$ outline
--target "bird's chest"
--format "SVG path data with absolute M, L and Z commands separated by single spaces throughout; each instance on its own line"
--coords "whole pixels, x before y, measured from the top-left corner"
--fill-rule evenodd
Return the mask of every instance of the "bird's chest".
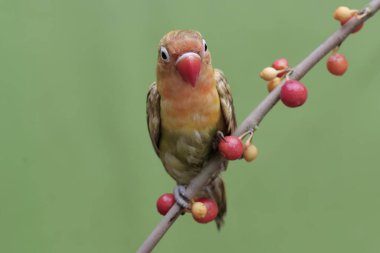
M 213 141 L 217 130 L 222 128 L 223 123 L 219 97 L 216 89 L 207 94 L 195 96 L 190 96 L 186 98 L 174 100 L 161 99 L 161 137 L 160 148 L 164 162 L 170 167 L 175 167 L 176 169 L 185 168 L 189 166 L 202 166 L 211 151 Z
M 221 112 L 219 96 L 215 88 L 206 94 L 189 94 L 186 96 L 176 97 L 169 99 L 161 99 L 161 118 L 162 128 L 170 131 L 175 130 L 181 131 L 206 130 L 210 128 L 215 128 L 221 119 Z

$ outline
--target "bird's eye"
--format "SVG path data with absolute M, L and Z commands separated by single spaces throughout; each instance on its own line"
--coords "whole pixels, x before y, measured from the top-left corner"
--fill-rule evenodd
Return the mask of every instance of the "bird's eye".
M 203 39 L 203 44 L 204 52 L 207 52 L 208 49 L 206 41 Z
M 160 50 L 160 55 L 163 61 L 168 62 L 169 62 L 170 59 L 169 54 L 166 48 L 165 47 L 161 47 Z

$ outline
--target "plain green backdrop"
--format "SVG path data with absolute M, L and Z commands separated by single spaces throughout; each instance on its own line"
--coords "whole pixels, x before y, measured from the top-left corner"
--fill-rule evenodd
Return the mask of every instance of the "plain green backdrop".
M 340 26 L 331 14 L 339 4 L 361 9 L 367 1 L 298 1 L 215 1 L 43 0 L 0 0 L 0 253 L 56 253 L 135 252 L 161 218 L 155 210 L 155 200 L 163 193 L 172 191 L 175 183 L 165 172 L 151 146 L 146 127 L 145 98 L 148 87 L 155 78 L 155 64 L 159 39 L 168 31 L 180 28 L 199 30 L 205 37 L 213 57 L 213 65 L 224 70 L 232 88 L 239 123 L 267 95 L 266 84 L 257 75 L 276 58 L 287 57 L 292 65 L 297 64 Z M 325 59 L 302 80 L 309 88 L 309 99 L 302 108 L 289 109 L 279 103 L 263 121 L 253 140 L 261 152 L 256 162 L 250 163 L 242 161 L 232 162 L 224 175 L 228 197 L 228 211 L 225 227 L 218 233 L 214 224 L 199 225 L 188 215 L 180 218 L 157 246 L 155 252 L 209 252 L 318 253 L 322 252 L 371 253 L 380 251 L 380 70 L 380 17 L 376 16 L 367 22 L 362 30 L 348 39 L 341 49 L 350 62 L 349 71 L 342 77 L 334 77 L 326 71 Z

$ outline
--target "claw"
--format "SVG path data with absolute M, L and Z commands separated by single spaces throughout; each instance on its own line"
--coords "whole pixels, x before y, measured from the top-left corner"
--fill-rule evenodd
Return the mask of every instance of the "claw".
M 217 131 L 217 133 L 216 134 L 218 139 L 220 139 L 224 140 L 224 135 L 222 131 Z
M 188 209 L 190 206 L 190 201 L 185 195 L 186 188 L 182 185 L 179 185 L 175 187 L 173 192 L 177 203 L 179 206 L 185 209 Z
M 216 134 L 213 140 L 212 145 L 213 150 L 216 150 L 214 151 L 218 150 L 218 146 L 220 141 L 222 140 L 226 140 L 224 139 L 224 135 L 223 132 L 218 130 L 216 133 Z

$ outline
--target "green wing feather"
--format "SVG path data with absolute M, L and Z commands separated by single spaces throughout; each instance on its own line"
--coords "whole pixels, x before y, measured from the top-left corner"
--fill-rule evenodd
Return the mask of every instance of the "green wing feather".
M 161 131 L 160 128 L 161 128 L 160 105 L 160 96 L 158 92 L 156 83 L 154 82 L 150 87 L 147 96 L 146 104 L 147 122 L 150 138 L 155 151 L 158 156 L 159 156 L 159 143 Z
M 233 101 L 229 85 L 222 71 L 218 69 L 215 69 L 215 74 L 216 86 L 220 99 L 221 106 L 222 112 L 224 119 L 226 130 L 224 133 L 226 135 L 230 135 L 236 128 L 236 119 L 234 110 Z

